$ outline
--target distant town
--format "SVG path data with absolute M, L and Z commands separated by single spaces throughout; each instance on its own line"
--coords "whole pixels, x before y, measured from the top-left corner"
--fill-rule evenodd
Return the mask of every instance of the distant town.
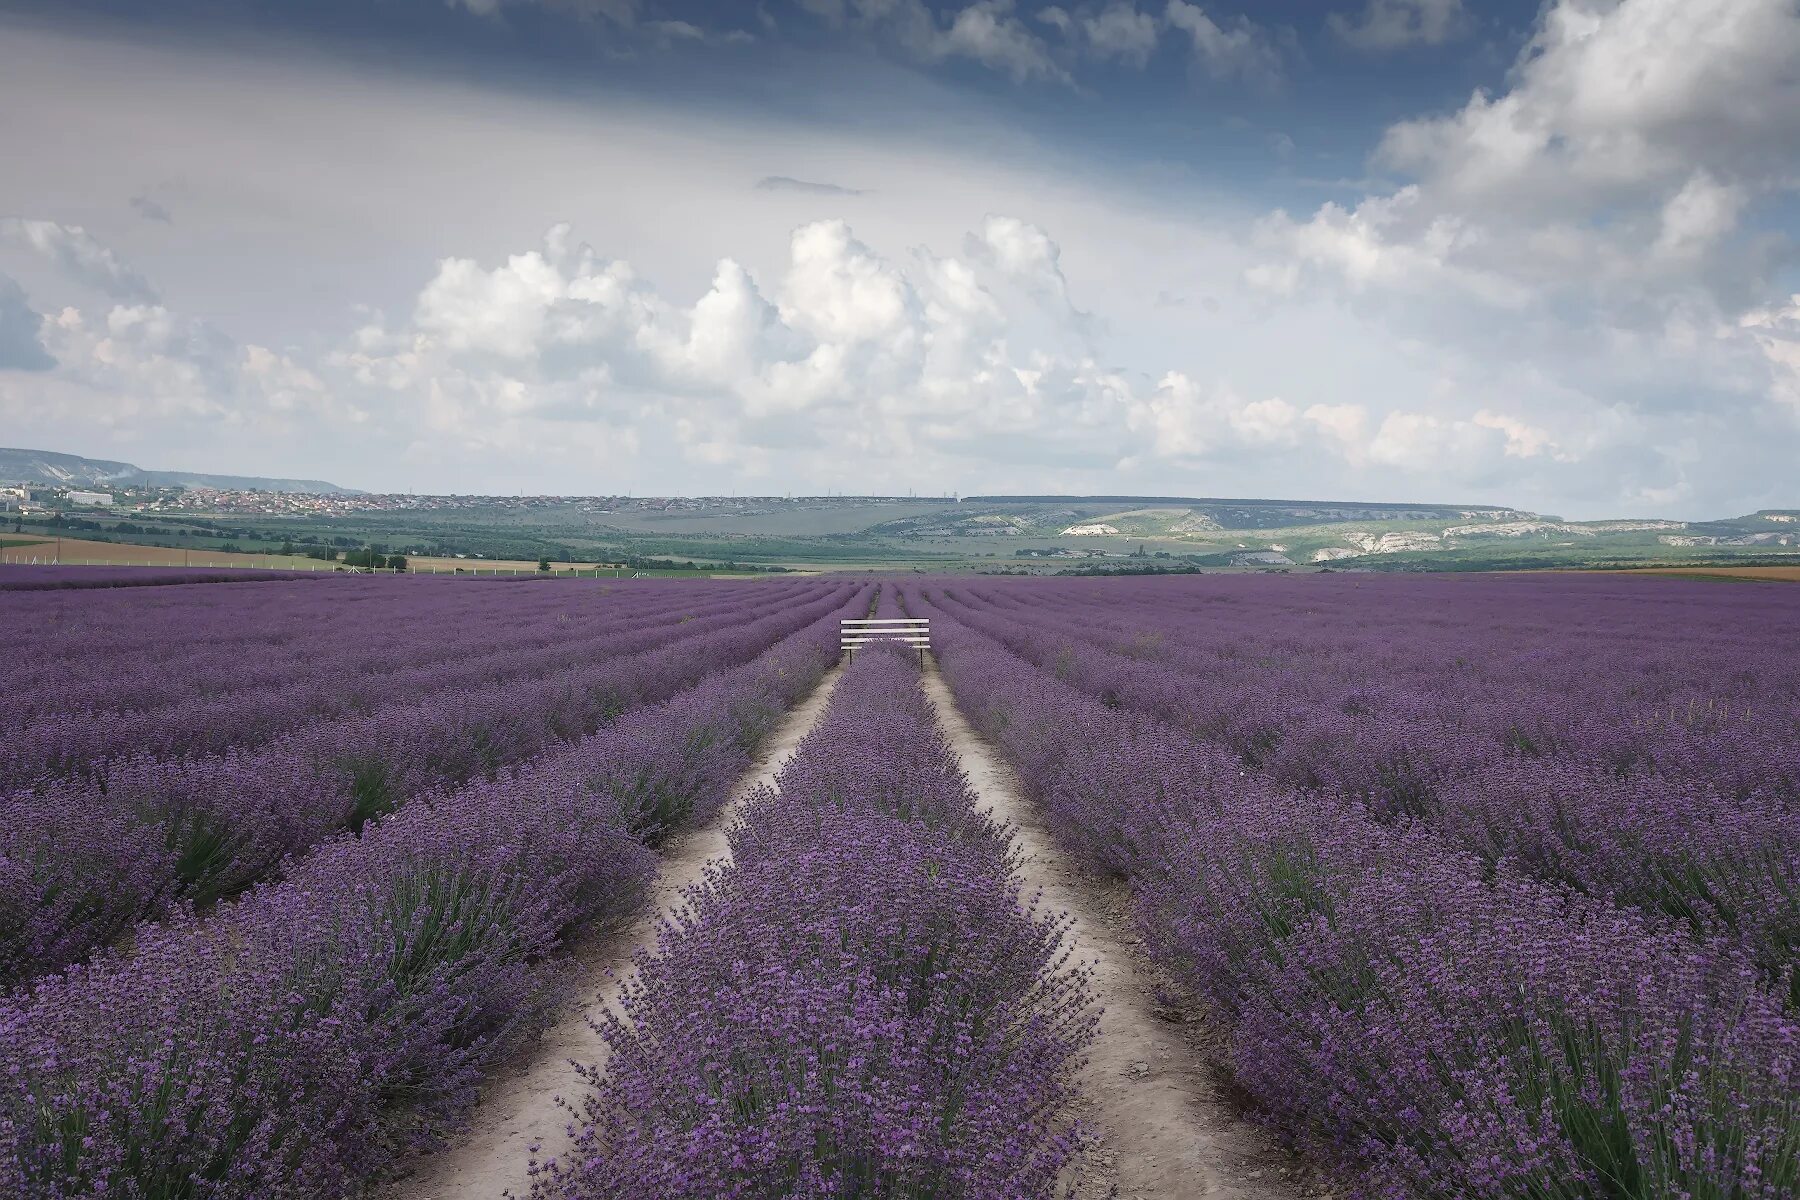
M 0 511 L 36 516 L 75 509 L 109 509 L 118 512 L 328 518 L 387 513 L 447 512 L 475 508 L 491 511 L 555 510 L 562 514 L 679 513 L 757 516 L 779 511 L 839 505 L 846 498 L 763 496 L 726 497 L 502 495 L 440 495 L 401 493 L 312 493 L 255 489 L 165 486 L 132 486 L 103 491 L 26 481 L 0 484 Z M 855 497 L 867 505 L 953 503 L 950 497 Z

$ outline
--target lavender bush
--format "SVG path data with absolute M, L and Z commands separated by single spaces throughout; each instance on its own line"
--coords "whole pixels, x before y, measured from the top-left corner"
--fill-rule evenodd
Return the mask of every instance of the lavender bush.
M 571 1154 L 538 1167 L 534 1197 L 1038 1197 L 1048 1195 L 1079 1144 L 1067 1114 L 1074 1068 L 1094 1029 L 1086 975 L 1068 964 L 1063 919 L 1039 913 L 1021 896 L 1009 834 L 979 812 L 923 698 L 909 652 L 880 646 L 857 651 L 822 723 L 770 788 L 754 796 L 731 832 L 732 861 L 690 892 L 683 912 L 665 925 L 602 1031 L 612 1054 L 578 1114 L 581 1126 Z
M 1437 581 L 1213 580 L 1174 593 L 1162 581 L 1105 592 L 943 589 L 938 599 L 957 619 L 1109 705 L 1158 717 L 1284 784 L 1353 798 L 1382 820 L 1422 819 L 1494 867 L 1505 860 L 1548 881 L 1684 920 L 1700 937 L 1733 939 L 1800 1011 L 1800 975 L 1795 961 L 1800 905 L 1800 669 L 1764 650 L 1769 636 L 1800 629 L 1800 604 L 1780 588 L 1734 589 L 1660 581 L 1576 579 Z M 1282 611 L 1304 601 L 1304 623 Z M 1681 625 L 1706 617 L 1705 635 Z M 1344 619 L 1343 625 L 1318 623 L 1322 612 Z M 1542 648 L 1551 635 L 1562 647 L 1552 656 Z
M 632 781 L 643 812 L 670 794 L 669 812 L 719 805 L 774 715 L 815 684 L 833 648 L 836 616 L 867 606 L 866 598 L 838 606 L 747 664 L 719 672 L 669 702 L 628 714 L 593 736 L 506 777 L 427 797 L 308 857 L 281 884 L 265 886 L 206 921 L 180 919 L 142 931 L 131 951 L 49 978 L 0 1010 L 0 1192 L 25 1196 L 336 1197 L 358 1194 L 394 1157 L 441 1140 L 472 1101 L 482 1070 L 537 1026 L 560 995 L 555 950 L 568 929 L 613 919 L 628 909 L 654 867 L 617 799 L 622 781 Z
M 1137 920 L 1156 956 L 1204 999 L 1229 1035 L 1234 1074 L 1282 1131 L 1339 1165 L 1359 1193 L 1376 1197 L 1787 1197 L 1800 1188 L 1800 1028 L 1748 957 L 1728 939 L 1699 942 L 1670 920 L 1524 876 L 1505 858 L 1497 869 L 1428 823 L 1378 818 L 1352 796 L 1298 789 L 1247 765 L 1240 753 L 1068 685 L 945 614 L 932 595 L 908 593 L 908 607 L 932 616 L 946 674 L 964 708 L 1005 750 L 1059 833 L 1097 864 L 1131 879 Z
M 65 776 L 94 777 L 103 787 L 115 763 L 246 750 L 335 719 L 347 724 L 395 710 L 430 706 L 445 698 L 513 683 L 554 683 L 602 658 L 635 654 L 705 630 L 722 629 L 821 592 L 817 584 L 760 591 L 641 596 L 632 607 L 585 613 L 566 600 L 533 616 L 505 607 L 456 606 L 462 611 L 405 603 L 449 590 L 411 582 L 366 614 L 370 628 L 338 628 L 335 635 L 345 639 L 334 654 L 311 653 L 303 643 L 280 655 L 254 641 L 234 647 L 203 643 L 191 657 L 143 659 L 131 643 L 113 648 L 97 666 L 91 644 L 73 656 L 50 658 L 45 678 L 17 680 L 18 685 L 55 706 L 23 724 L 0 750 L 0 782 Z M 415 627 L 416 645 L 372 656 L 370 641 L 389 646 L 394 640 L 383 626 Z M 192 605 L 166 609 L 171 621 L 193 621 Z M 255 608 L 244 591 L 231 593 L 246 608 Z M 506 593 L 490 589 L 459 589 L 495 597 Z
M 623 711 L 668 697 L 711 671 L 746 661 L 779 639 L 843 607 L 853 587 L 814 585 L 808 592 L 774 594 L 772 609 L 750 609 L 737 623 L 669 620 L 647 633 L 626 630 L 616 655 L 597 658 L 545 679 L 385 709 L 368 718 L 311 725 L 255 751 L 172 761 L 134 759 L 111 766 L 104 787 L 53 780 L 0 797 L 0 876 L 17 918 L 0 925 L 0 986 L 70 963 L 119 937 L 133 922 L 159 915 L 179 901 L 203 904 L 240 890 L 335 830 L 352 829 L 424 792 L 480 778 L 592 732 Z M 108 835 L 96 837 L 95 812 Z

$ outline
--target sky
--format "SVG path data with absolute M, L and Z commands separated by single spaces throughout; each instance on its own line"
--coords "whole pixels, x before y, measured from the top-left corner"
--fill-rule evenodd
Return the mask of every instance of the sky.
M 1568 517 L 1721 517 L 1800 501 L 1800 0 L 1064 0 L 157 0 L 0 0 L 0 442 L 172 469 L 321 478 L 372 491 L 565 494 L 1087 493 L 1503 504 Z

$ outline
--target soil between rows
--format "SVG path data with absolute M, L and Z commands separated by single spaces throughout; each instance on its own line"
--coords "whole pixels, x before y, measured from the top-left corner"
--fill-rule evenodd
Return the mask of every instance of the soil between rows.
M 1213 1200 L 1294 1200 L 1316 1194 L 1302 1165 L 1238 1115 L 1204 1050 L 1180 1025 L 1160 1017 L 1149 963 L 1135 951 L 1114 890 L 1057 849 L 1007 766 L 958 711 L 934 661 L 928 657 L 923 685 L 980 804 L 1011 827 L 1020 846 L 1022 882 L 1050 908 L 1073 916 L 1071 935 L 1078 960 L 1094 964 L 1093 988 L 1105 1011 L 1082 1073 L 1083 1119 L 1096 1133 L 1092 1150 L 1073 1185 L 1080 1200 Z M 531 1146 L 551 1157 L 568 1144 L 568 1113 L 558 1099 L 577 1100 L 586 1086 L 573 1064 L 603 1065 L 608 1053 L 591 1020 L 616 1001 L 637 947 L 653 943 L 658 920 L 679 906 L 682 889 L 700 879 L 708 862 L 729 858 L 726 832 L 744 795 L 773 779 L 820 720 L 841 671 L 839 665 L 789 714 L 725 807 L 708 822 L 676 837 L 666 847 L 649 902 L 638 918 L 577 952 L 572 993 L 589 999 L 551 1026 L 527 1054 L 491 1081 L 457 1142 L 415 1164 L 410 1174 L 383 1189 L 383 1200 L 491 1200 L 528 1195 Z
M 383 1200 L 498 1200 L 504 1194 L 528 1196 L 530 1147 L 541 1146 L 541 1157 L 552 1157 L 568 1144 L 569 1113 L 557 1101 L 562 1097 L 577 1102 L 586 1086 L 573 1064 L 602 1065 L 609 1051 L 590 1021 L 616 1002 L 636 948 L 654 943 L 658 920 L 679 906 L 683 888 L 700 880 L 709 861 L 729 859 L 726 834 L 741 800 L 758 787 L 770 783 L 821 718 L 843 667 L 833 667 L 817 687 L 787 715 L 721 811 L 703 824 L 675 836 L 663 848 L 658 876 L 641 916 L 577 953 L 573 993 L 586 1001 L 547 1029 L 529 1053 L 490 1082 L 457 1142 L 418 1161 L 412 1172 L 383 1191 Z
M 1027 894 L 1038 892 L 1046 908 L 1070 914 L 1076 960 L 1095 964 L 1094 991 L 1104 1011 L 1081 1078 L 1085 1109 L 1080 1115 L 1096 1132 L 1096 1143 L 1076 1185 L 1078 1198 L 1117 1196 L 1119 1200 L 1291 1200 L 1317 1194 L 1304 1165 L 1241 1117 L 1219 1080 L 1215 1066 L 1178 1023 L 1159 1016 L 1151 967 L 1143 953 L 1132 950 L 1133 937 L 1118 910 L 1116 890 L 1062 852 L 1050 837 L 1008 765 L 963 717 L 934 661 L 928 657 L 924 685 L 980 805 L 1011 826 L 1022 853 L 1021 873 Z

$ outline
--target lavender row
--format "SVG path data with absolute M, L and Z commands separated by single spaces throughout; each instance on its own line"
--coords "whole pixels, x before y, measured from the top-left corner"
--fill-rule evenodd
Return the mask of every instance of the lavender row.
M 999 580 L 978 590 L 983 601 L 1040 619 L 1078 613 L 1097 628 L 1111 626 L 1124 647 L 1164 660 L 1185 655 L 1184 665 L 1233 673 L 1282 672 L 1308 697 L 1372 675 L 1404 688 L 1478 698 L 1493 684 L 1524 686 L 1537 702 L 1569 688 L 1607 703 L 1648 707 L 1689 698 L 1755 706 L 1800 699 L 1800 666 L 1762 651 L 1800 634 L 1800 608 L 1789 591 L 1764 587 L 1726 589 L 1683 581 L 1592 575 L 1365 577 L 1219 577 L 1128 581 L 1071 581 L 1019 588 Z M 1563 649 L 1570 644 L 1583 651 L 1573 658 Z
M 89 597 L 44 597 L 29 605 L 8 605 L 6 617 L 38 630 L 33 656 L 9 662 L 3 682 L 19 697 L 9 716 L 21 723 L 47 714 L 119 710 L 144 714 L 192 699 L 294 686 L 312 676 L 331 676 L 348 686 L 392 671 L 465 658 L 470 655 L 536 647 L 577 620 L 583 630 L 602 614 L 617 620 L 634 606 L 594 605 L 592 595 L 559 595 L 544 587 L 510 605 L 497 602 L 508 594 L 493 590 L 370 581 L 319 588 L 277 586 L 146 601 L 107 613 Z M 635 608 L 666 611 L 678 599 L 641 591 Z M 133 668 L 123 674 L 111 668 L 120 662 Z
M 143 932 L 132 952 L 49 980 L 0 1010 L 0 1194 L 47 1198 L 104 1195 L 232 1200 L 335 1200 L 361 1194 L 398 1159 L 448 1137 L 471 1105 L 484 1071 L 538 1029 L 563 1000 L 557 949 L 569 931 L 615 920 L 632 908 L 654 870 L 654 858 L 631 829 L 718 807 L 781 712 L 816 684 L 834 649 L 834 622 L 865 598 L 835 608 L 748 663 L 718 672 L 665 704 L 631 713 L 599 733 L 522 771 L 422 801 L 319 850 L 279 885 L 262 887 L 206 923 L 180 921 Z
M 744 662 L 779 640 L 843 607 L 855 589 L 841 585 L 814 591 L 811 601 L 738 624 L 682 637 L 676 624 L 657 646 L 542 680 L 444 698 L 354 721 L 317 725 L 251 753 L 177 762 L 135 761 L 112 770 L 104 789 L 66 785 L 0 797 L 0 984 L 11 985 L 66 965 L 121 937 L 135 922 L 159 917 L 179 903 L 206 904 L 262 879 L 282 861 L 342 829 L 352 830 L 424 793 L 484 777 L 593 732 L 629 709 L 664 700 L 712 671 Z
M 1361 1196 L 1593 1197 L 1774 1199 L 1800 1190 L 1800 1029 L 1737 954 L 1646 916 L 1488 866 L 1420 825 L 1383 825 L 1343 798 L 1292 790 L 1162 721 L 1110 706 L 1033 666 L 909 592 L 909 606 L 934 618 L 933 636 L 960 707 L 1002 748 L 1061 840 L 1132 884 L 1135 919 L 1158 960 L 1202 999 L 1225 1030 L 1234 1077 L 1281 1131 L 1335 1164 Z
M 197 568 L 163 569 L 136 567 L 70 566 L 8 563 L 0 571 L 0 591 L 60 590 L 281 580 L 317 577 L 314 573 L 238 568 Z
M 610 583 L 565 590 L 555 585 L 517 588 L 468 587 L 427 579 L 345 579 L 328 586 L 273 583 L 237 590 L 208 589 L 0 597 L 0 612 L 8 622 L 29 627 L 34 635 L 0 666 L 0 682 L 18 697 L 8 711 L 18 716 L 112 708 L 148 711 L 198 692 L 215 694 L 290 682 L 311 672 L 378 674 L 393 668 L 452 660 L 476 653 L 545 645 L 551 636 L 637 613 L 664 611 L 734 591 L 747 600 L 755 589 L 738 583 L 698 589 L 667 583 Z M 109 668 L 122 660 L 138 668 L 123 678 Z
M 1068 1115 L 1075 1067 L 1095 1028 L 1086 973 L 1068 963 L 1065 920 L 1037 912 L 1021 893 L 1010 835 L 976 808 L 952 751 L 938 734 L 909 652 L 881 645 L 860 651 L 840 681 L 825 718 L 770 788 L 753 796 L 730 833 L 732 860 L 688 892 L 685 908 L 659 931 L 655 951 L 642 951 L 617 1011 L 600 1026 L 611 1055 L 581 1107 L 573 1151 L 535 1168 L 535 1200 L 859 1196 L 1018 1199 L 1050 1196 L 1080 1142 Z
M 1309 770 L 1330 776 L 1339 747 L 1367 743 L 1379 767 L 1342 780 L 1403 807 L 1467 759 L 1508 753 L 1588 761 L 1620 773 L 1649 770 L 1707 779 L 1738 794 L 1765 789 L 1800 796 L 1800 665 L 1768 648 L 1800 636 L 1800 597 L 1785 589 L 1711 589 L 1704 607 L 1691 590 L 1710 586 L 1651 580 L 1490 580 L 1443 586 L 1420 580 L 1382 581 L 1382 592 L 1369 596 L 1370 584 L 1313 579 L 1257 581 L 1284 589 L 1291 608 L 1218 602 L 1236 596 L 1218 583 L 1043 595 L 1002 588 L 976 589 L 958 597 L 1049 649 L 1096 647 L 1166 676 L 1162 695 L 1146 693 L 1143 677 L 1125 682 L 1209 736 L 1303 780 Z M 1197 612 L 1196 595 L 1239 613 Z
M 129 592 L 96 589 L 78 596 L 0 595 L 0 607 L 10 621 L 31 624 L 35 635 L 0 667 L 0 679 L 13 688 L 34 682 L 20 673 L 56 667 L 79 675 L 87 664 L 118 653 L 177 664 L 187 655 L 206 656 L 212 647 L 260 645 L 298 649 L 319 644 L 338 621 L 355 627 L 364 609 L 388 609 L 398 602 L 418 612 L 501 612 L 503 599 L 524 610 L 538 610 L 558 600 L 550 591 L 517 592 L 457 587 L 447 582 L 346 577 L 328 581 L 268 582 L 252 584 L 242 591 L 206 588 L 174 588 Z
M 1279 674 L 1254 685 L 1181 669 L 1158 658 L 1141 659 L 1085 640 L 1108 636 L 1078 614 L 1025 626 L 974 605 L 945 600 L 958 619 L 1106 703 L 1167 720 L 1287 785 L 1325 791 L 1358 801 L 1383 820 L 1421 819 L 1491 867 L 1508 862 L 1536 877 L 1684 921 L 1702 936 L 1729 938 L 1800 1006 L 1800 799 L 1784 781 L 1800 771 L 1800 741 L 1755 736 L 1753 754 L 1736 738 L 1698 734 L 1688 742 L 1664 729 L 1647 731 L 1628 712 L 1609 715 L 1620 728 L 1646 740 L 1643 759 L 1629 764 L 1610 754 L 1527 752 L 1467 723 L 1395 715 L 1396 702 L 1369 699 L 1386 684 L 1367 679 L 1333 704 L 1309 708 Z M 1208 717 L 1222 706 L 1216 688 L 1231 701 L 1230 728 Z M 1518 706 L 1518 696 L 1496 691 L 1490 708 Z
M 681 597 L 649 596 L 627 610 L 571 622 L 570 605 L 534 620 L 505 608 L 457 614 L 415 610 L 402 593 L 371 614 L 365 629 L 339 616 L 335 636 L 345 639 L 343 650 L 314 662 L 275 661 L 261 686 L 242 686 L 244 657 L 260 658 L 260 650 L 220 653 L 180 673 L 194 686 L 163 690 L 167 703 L 48 712 L 13 732 L 0 755 L 0 780 L 22 781 L 49 776 L 100 773 L 119 756 L 177 757 L 253 747 L 314 721 L 373 713 L 386 705 L 422 702 L 439 693 L 552 674 L 598 655 L 633 651 L 674 635 L 676 625 L 694 619 L 714 628 L 818 590 L 812 589 L 725 590 Z M 176 669 L 166 663 L 149 666 L 123 653 L 109 658 L 103 683 L 119 691 L 154 692 Z M 397 640 L 385 630 L 410 627 L 424 653 L 415 665 L 399 651 L 370 663 L 367 639 Z M 193 614 L 180 612 L 173 619 L 190 620 Z

